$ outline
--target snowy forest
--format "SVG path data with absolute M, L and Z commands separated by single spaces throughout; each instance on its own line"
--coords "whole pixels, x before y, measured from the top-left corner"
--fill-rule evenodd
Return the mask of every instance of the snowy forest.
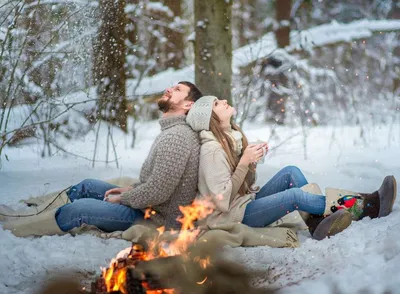
M 316 126 L 332 125 L 338 127 L 353 125 L 359 129 L 359 140 L 367 145 L 374 126 L 383 124 L 392 129 L 399 122 L 399 9 L 396 1 L 268 1 L 180 1 L 168 1 L 3 1 L 1 6 L 0 33 L 1 48 L 0 61 L 1 74 L 0 161 L 12 160 L 5 150 L 27 144 L 40 145 L 40 156 L 47 157 L 59 153 L 72 153 L 65 147 L 66 141 L 84 137 L 89 131 L 98 134 L 101 124 L 117 127 L 130 135 L 130 145 L 135 146 L 137 123 L 154 119 L 159 115 L 153 103 L 165 88 L 184 78 L 194 82 L 205 92 L 231 101 L 237 110 L 236 120 L 241 126 L 245 121 L 265 123 L 273 129 L 278 125 L 302 126 L 302 136 L 306 136 L 309 129 Z M 399 132 L 386 139 L 389 144 L 400 143 Z M 112 155 L 102 155 L 101 160 L 111 160 Z M 107 140 L 113 146 L 111 128 Z
M 386 174 L 400 178 L 400 2 L 396 0 L 73 0 L 0 0 L 0 187 L 0 203 L 18 209 L 24 205 L 21 200 L 63 189 L 86 178 L 108 179 L 123 176 L 138 178 L 141 167 L 160 129 L 157 121 L 161 115 L 156 103 L 166 89 L 184 80 L 196 84 L 204 95 L 214 95 L 229 102 L 236 110 L 234 121 L 244 130 L 251 141 L 264 140 L 271 146 L 264 164 L 258 167 L 257 182 L 261 185 L 281 168 L 295 165 L 302 169 L 309 180 L 324 188 L 331 186 L 360 191 L 376 191 Z M 279 289 L 277 293 L 400 293 L 400 204 L 397 198 L 391 216 L 372 220 L 368 218 L 352 223 L 348 229 L 331 238 L 315 242 L 307 232 L 299 233 L 301 245 L 297 248 L 272 248 L 267 246 L 227 249 L 227 259 L 239 259 L 246 269 L 264 273 L 252 277 L 251 285 L 259 289 Z M 0 293 L 39 293 L 44 284 L 65 271 L 72 272 L 82 287 L 90 283 L 117 253 L 129 246 L 129 242 L 118 239 L 102 239 L 90 234 L 20 238 L 3 229 L 0 221 Z

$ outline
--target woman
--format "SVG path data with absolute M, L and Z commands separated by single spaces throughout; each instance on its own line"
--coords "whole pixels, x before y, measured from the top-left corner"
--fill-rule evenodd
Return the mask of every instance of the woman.
M 294 210 L 298 210 L 310 213 L 312 217 L 306 221 L 314 238 L 321 239 L 339 232 L 346 228 L 351 222 L 351 218 L 357 220 L 369 215 L 372 218 L 386 216 L 391 212 L 396 195 L 396 182 L 393 176 L 386 177 L 380 189 L 370 194 L 362 194 L 354 192 L 335 189 L 327 189 L 326 196 L 306 192 L 299 188 L 308 183 L 301 171 L 297 167 L 289 166 L 280 171 L 260 189 L 254 186 L 255 178 L 256 162 L 264 156 L 263 148 L 268 149 L 268 143 L 254 144 L 249 144 L 244 133 L 230 121 L 236 110 L 224 100 L 219 100 L 213 96 L 204 96 L 193 105 L 186 119 L 187 123 L 196 131 L 200 132 L 201 145 L 198 188 L 201 195 L 210 196 L 215 205 L 215 210 L 207 219 L 207 224 L 215 224 L 240 222 L 250 227 L 264 227 L 273 223 Z

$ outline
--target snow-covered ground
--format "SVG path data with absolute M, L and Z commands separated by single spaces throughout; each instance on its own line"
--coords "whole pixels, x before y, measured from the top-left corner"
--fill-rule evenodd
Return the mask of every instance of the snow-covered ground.
M 264 275 L 254 280 L 260 286 L 274 285 L 282 288 L 282 293 L 332 293 L 333 284 L 343 293 L 353 293 L 366 289 L 373 293 L 382 293 L 387 290 L 400 294 L 400 197 L 397 197 L 393 213 L 385 218 L 372 220 L 368 219 L 353 223 L 346 231 L 332 238 L 321 241 L 312 240 L 307 232 L 300 233 L 301 247 L 294 249 L 277 249 L 265 247 L 227 249 L 250 269 L 261 271 Z M 367 135 L 368 145 L 359 138 L 359 127 L 335 128 L 323 127 L 311 129 L 307 142 L 308 161 L 304 159 L 302 136 L 295 136 L 267 156 L 266 163 L 258 166 L 258 183 L 263 184 L 281 168 L 287 165 L 296 165 L 302 169 L 310 182 L 316 182 L 323 188 L 329 186 L 368 192 L 377 189 L 385 175 L 392 174 L 400 181 L 400 125 L 396 125 L 389 134 L 388 126 L 372 126 Z M 73 270 L 88 281 L 121 250 L 129 246 L 128 242 L 114 239 L 106 240 L 87 235 L 74 237 L 68 235 L 37 238 L 17 238 L 0 226 L 0 293 L 32 293 L 56 273 Z M 138 176 L 142 164 L 153 140 L 159 131 L 158 122 L 153 122 L 139 125 L 136 149 L 129 149 L 130 139 L 114 131 L 120 169 L 111 162 L 107 168 L 104 163 L 97 163 L 93 169 L 90 162 L 81 158 L 67 157 L 57 154 L 51 158 L 40 159 L 37 155 L 38 145 L 6 150 L 9 160 L 4 162 L 0 175 L 0 203 L 20 207 L 19 200 L 63 188 L 86 178 L 108 179 L 122 175 Z M 92 159 L 94 147 L 94 132 L 81 140 L 64 144 L 69 151 Z M 244 128 L 250 140 L 268 140 L 271 129 L 261 125 L 248 125 Z M 279 137 L 269 141 L 272 148 L 300 131 L 295 129 L 277 128 Z M 102 140 L 97 159 L 104 160 L 106 142 Z

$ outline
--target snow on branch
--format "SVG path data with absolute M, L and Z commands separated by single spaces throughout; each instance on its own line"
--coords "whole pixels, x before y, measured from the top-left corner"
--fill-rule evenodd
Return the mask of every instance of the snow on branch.
M 64 53 L 60 53 L 63 49 L 64 51 L 67 49 L 72 46 L 75 46 L 77 42 L 87 37 L 89 37 L 94 36 L 97 31 L 97 29 L 91 29 L 77 36 L 76 37 L 58 44 L 51 48 L 50 53 L 48 54 L 44 57 L 34 62 L 27 72 L 27 74 L 29 74 L 52 58 L 58 54 L 62 54 Z
M 376 32 L 400 31 L 400 20 L 361 20 L 345 24 L 334 21 L 328 24 L 321 25 L 304 31 L 292 31 L 291 36 L 291 46 L 284 48 L 288 53 L 301 50 L 309 50 L 316 47 L 331 45 L 340 42 L 348 42 L 369 37 Z M 194 64 L 178 70 L 168 70 L 148 78 L 143 79 L 138 88 L 137 87 L 134 93 L 132 85 L 136 85 L 135 80 L 127 80 L 127 96 L 140 95 L 149 95 L 161 92 L 166 88 L 182 80 L 186 80 L 194 82 Z M 276 41 L 273 33 L 268 33 L 261 38 L 256 42 L 237 49 L 233 52 L 233 60 L 232 65 L 234 74 L 239 69 L 258 59 L 267 57 L 277 49 Z
M 40 5 L 62 5 L 69 4 L 88 5 L 95 7 L 99 6 L 97 1 L 79 0 L 43 0 L 41 1 L 35 1 L 27 5 L 25 5 L 25 9 L 26 9 Z

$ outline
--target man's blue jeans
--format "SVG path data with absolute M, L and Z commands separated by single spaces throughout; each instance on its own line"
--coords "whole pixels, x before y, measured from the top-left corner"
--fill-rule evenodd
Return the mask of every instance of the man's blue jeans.
M 142 211 L 137 209 L 133 209 L 127 206 L 103 201 L 105 192 L 110 189 L 118 187 L 102 181 L 93 179 L 87 179 L 72 187 L 66 192 L 72 203 L 64 205 L 57 210 L 56 215 L 56 221 L 61 230 L 66 232 L 74 228 L 79 227 L 83 224 L 93 225 L 106 232 L 121 231 L 128 229 L 134 223 L 143 219 L 144 215 Z
M 300 188 L 308 183 L 300 169 L 294 166 L 287 166 L 278 172 L 271 180 L 266 183 L 256 195 L 256 199 L 247 205 L 242 223 L 252 227 L 264 227 L 276 221 L 285 215 L 295 210 L 299 210 L 318 215 L 323 215 L 325 208 L 325 196 L 313 194 L 302 191 Z

